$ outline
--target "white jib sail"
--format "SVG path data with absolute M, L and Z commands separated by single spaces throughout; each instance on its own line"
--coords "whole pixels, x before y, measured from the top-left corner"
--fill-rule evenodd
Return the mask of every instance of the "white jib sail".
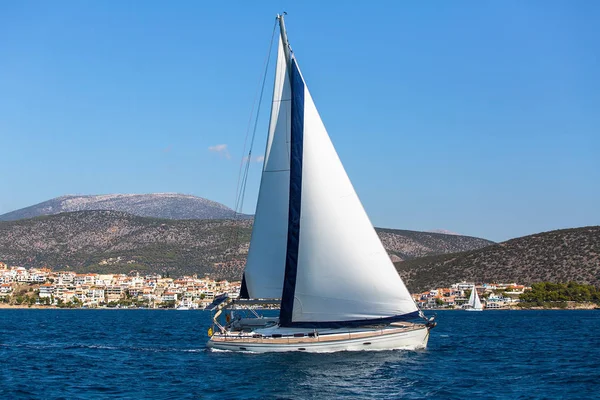
M 397 272 L 372 225 L 347 175 L 324 126 L 307 88 L 304 83 L 304 118 L 300 231 L 296 282 L 292 318 L 292 322 L 348 321 L 383 318 L 412 313 L 418 310 L 411 296 Z
M 290 101 L 291 93 L 288 73 L 282 41 L 280 37 L 279 44 L 270 124 L 257 206 L 245 271 L 246 282 L 250 298 L 281 298 L 285 266 L 288 226 L 290 163 Z

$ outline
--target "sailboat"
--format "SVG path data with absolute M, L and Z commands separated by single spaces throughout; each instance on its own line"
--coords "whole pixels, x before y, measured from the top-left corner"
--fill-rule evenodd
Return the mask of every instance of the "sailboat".
M 471 293 L 467 304 L 465 310 L 468 311 L 482 311 L 483 309 L 479 296 L 475 287 L 475 285 L 473 285 Z
M 418 308 L 397 272 L 372 225 L 348 177 L 323 124 L 288 41 L 283 15 L 277 15 L 280 31 L 270 121 L 257 207 L 240 297 L 260 302 L 280 305 L 279 317 L 274 320 L 266 318 L 251 324 L 227 314 L 227 323 L 221 323 L 218 318 L 227 302 L 220 304 L 209 331 L 207 347 L 224 350 L 258 352 L 281 352 L 288 351 L 327 352 L 349 350 L 416 349 L 426 347 L 434 320 L 426 318 Z M 243 304 L 243 300 L 236 300 L 236 304 Z

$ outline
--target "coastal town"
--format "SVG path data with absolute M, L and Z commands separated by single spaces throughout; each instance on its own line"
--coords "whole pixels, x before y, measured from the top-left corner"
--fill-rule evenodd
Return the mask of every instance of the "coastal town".
M 128 274 L 103 274 L 91 273 L 81 274 L 70 271 L 54 271 L 47 268 L 27 268 L 16 266 L 10 266 L 0 261 L 0 304 L 11 304 L 19 306 L 43 306 L 96 308 L 100 307 L 115 308 L 203 308 L 212 302 L 215 296 L 225 293 L 234 299 L 238 296 L 240 289 L 240 282 L 219 281 L 208 278 L 199 278 L 195 276 L 186 276 L 175 278 L 154 274 L 142 275 L 136 273 Z
M 99 308 L 159 308 L 202 309 L 212 302 L 216 296 L 226 293 L 231 298 L 238 298 L 241 283 L 224 280 L 215 280 L 208 277 L 184 276 L 176 278 L 155 274 L 143 275 L 133 272 L 129 274 L 106 274 L 90 273 L 82 274 L 71 271 L 55 271 L 48 268 L 27 268 L 0 263 L 0 304 L 8 304 L 16 306 L 42 306 Z M 486 309 L 505 309 L 515 307 L 519 302 L 519 296 L 532 288 L 514 283 L 486 283 L 478 284 L 462 282 L 453 284 L 448 288 L 437 288 L 411 295 L 421 309 L 460 309 L 466 307 L 471 291 L 475 288 Z
M 482 301 L 484 307 L 488 309 L 508 309 L 517 306 L 520 301 L 520 296 L 526 291 L 531 290 L 531 287 L 514 283 L 486 283 L 478 284 L 462 282 L 453 284 L 448 288 L 438 288 L 420 293 L 412 294 L 413 299 L 421 309 L 438 309 L 442 308 L 455 309 L 461 309 L 467 307 L 469 296 L 474 287 Z

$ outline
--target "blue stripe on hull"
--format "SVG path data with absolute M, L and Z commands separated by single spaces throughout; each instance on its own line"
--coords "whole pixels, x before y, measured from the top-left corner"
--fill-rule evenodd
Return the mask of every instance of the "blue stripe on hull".
M 292 322 L 292 315 L 296 284 L 300 230 L 303 150 L 304 116 L 304 84 L 296 63 L 295 59 L 291 60 L 291 132 L 290 185 L 288 231 L 286 261 L 280 315 L 280 326 L 289 326 Z

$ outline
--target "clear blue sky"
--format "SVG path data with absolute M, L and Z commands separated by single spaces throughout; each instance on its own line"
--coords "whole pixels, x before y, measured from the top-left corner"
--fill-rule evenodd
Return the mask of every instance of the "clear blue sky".
M 499 241 L 551 229 L 600 224 L 600 1 L 539 1 L 369 2 L 299 1 L 211 2 L 187 1 L 0 1 L 0 214 L 65 194 L 180 192 L 202 196 L 233 207 L 239 166 L 252 103 L 261 77 L 276 12 L 286 9 L 289 38 L 328 131 L 375 226 L 422 230 L 440 228 Z M 253 162 L 244 212 L 254 212 L 261 164 Z M 262 118 L 254 155 L 263 154 L 267 123 Z M 227 145 L 227 153 L 208 150 L 216 145 Z

